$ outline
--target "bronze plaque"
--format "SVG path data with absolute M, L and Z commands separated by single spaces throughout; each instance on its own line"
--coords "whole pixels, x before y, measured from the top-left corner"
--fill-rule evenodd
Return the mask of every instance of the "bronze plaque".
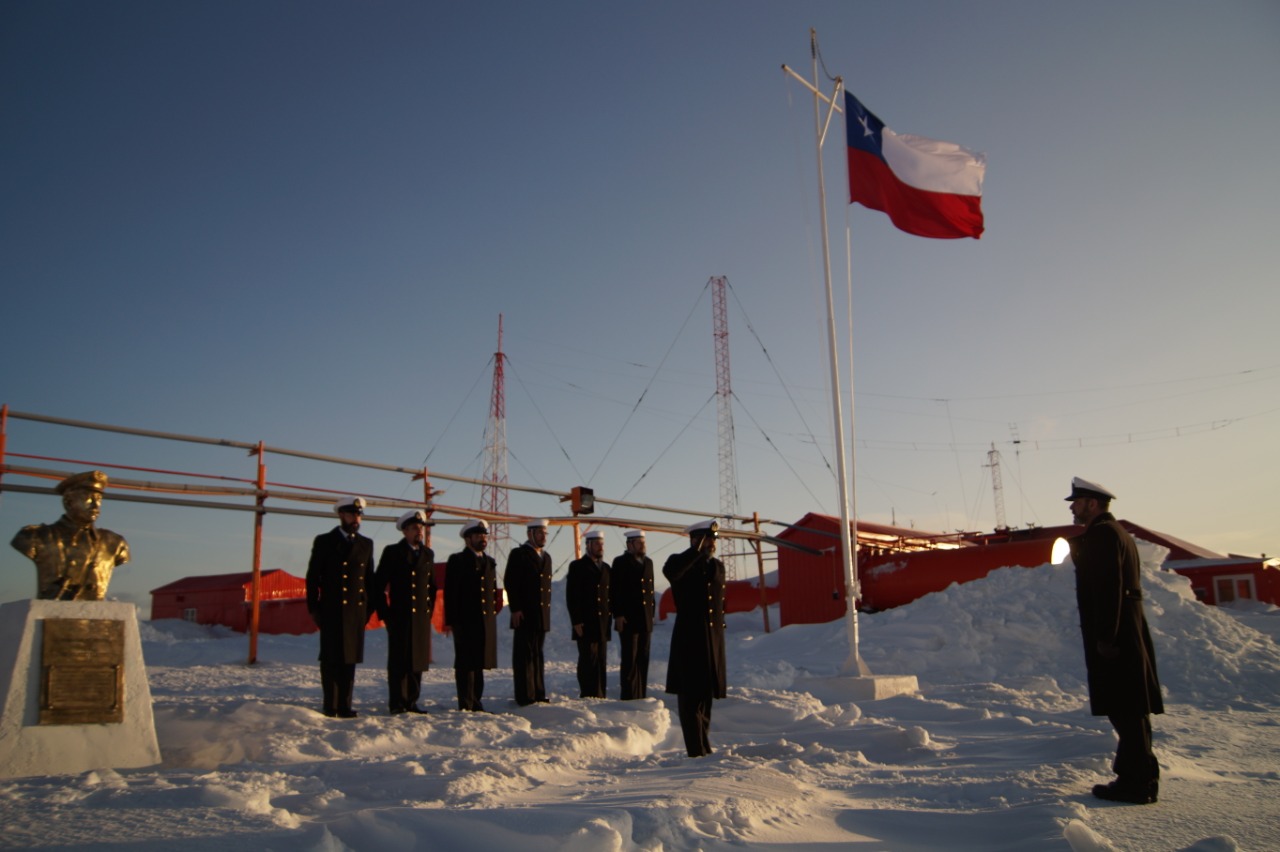
M 43 619 L 42 669 L 39 725 L 121 723 L 124 715 L 124 621 L 109 619 Z

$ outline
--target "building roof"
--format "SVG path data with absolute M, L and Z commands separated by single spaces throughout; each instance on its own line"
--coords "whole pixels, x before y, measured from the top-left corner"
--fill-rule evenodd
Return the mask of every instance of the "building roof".
M 959 534 L 927 531 L 859 520 L 855 525 L 860 542 L 867 543 L 869 539 L 882 540 L 887 543 L 898 542 L 926 543 L 930 545 L 944 544 L 951 547 L 960 544 Z M 840 518 L 826 514 L 810 512 L 794 524 L 783 530 L 776 537 L 784 540 L 795 535 L 806 533 L 821 535 L 829 535 L 836 539 L 840 536 Z
M 219 589 L 247 588 L 252 581 L 253 572 L 237 572 L 237 573 L 195 576 L 183 578 L 152 590 L 150 594 L 181 591 L 186 592 L 203 591 Z M 269 577 L 278 582 L 287 582 L 291 580 L 303 585 L 304 580 L 281 569 L 273 569 L 261 572 L 264 580 Z
M 1256 568 L 1260 566 L 1265 567 L 1265 562 L 1257 558 L 1243 557 L 1227 557 L 1216 559 L 1205 559 L 1199 558 L 1174 560 L 1170 558 L 1164 562 L 1162 567 L 1175 571 L 1182 571 L 1206 568 Z
M 1042 538 L 1071 537 L 1084 528 L 1072 525 L 1006 531 L 985 534 L 969 533 L 941 533 L 869 522 L 858 520 L 856 526 L 860 544 L 873 544 L 879 539 L 886 546 L 909 550 L 924 548 L 949 548 Z M 1169 548 L 1168 560 L 1225 560 L 1227 556 L 1171 535 L 1148 528 L 1122 518 L 1119 523 L 1135 537 Z M 840 518 L 811 511 L 794 524 L 781 531 L 776 537 L 783 540 L 807 533 L 820 536 L 830 536 L 838 541 Z
M 1168 547 L 1170 551 L 1167 560 L 1198 559 L 1225 559 L 1226 556 L 1170 535 L 1144 527 L 1127 520 L 1120 520 L 1119 523 L 1134 536 L 1143 540 Z

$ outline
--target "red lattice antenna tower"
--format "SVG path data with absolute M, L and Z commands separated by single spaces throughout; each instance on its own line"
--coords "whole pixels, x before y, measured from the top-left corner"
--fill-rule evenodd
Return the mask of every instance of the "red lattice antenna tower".
M 494 368 L 490 410 L 486 431 L 484 483 L 481 495 L 481 511 L 491 515 L 505 515 L 508 511 L 508 494 L 505 486 L 508 481 L 508 454 L 506 438 L 505 403 L 504 354 L 502 349 L 503 317 L 500 313 L 498 329 L 498 344 L 494 359 Z M 490 553 L 497 559 L 503 551 L 508 534 L 506 524 L 491 524 Z
M 712 289 L 713 331 L 715 351 L 718 416 L 720 508 L 725 518 L 723 526 L 733 528 L 732 516 L 737 514 L 738 495 L 734 429 L 732 415 L 732 400 L 726 290 L 728 282 L 726 277 L 711 277 L 709 283 Z M 722 556 L 729 579 L 737 579 L 737 558 L 727 549 Z

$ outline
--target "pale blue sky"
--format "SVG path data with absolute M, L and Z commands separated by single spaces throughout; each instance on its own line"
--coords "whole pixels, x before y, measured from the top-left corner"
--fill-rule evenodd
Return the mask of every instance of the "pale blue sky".
M 780 64 L 809 73 L 808 28 L 818 29 L 825 65 L 894 130 L 957 142 L 988 155 L 982 241 L 928 241 L 895 232 L 884 215 L 845 206 L 839 127 L 825 155 L 837 275 L 843 279 L 843 228 L 853 229 L 858 515 L 928 529 L 987 529 L 995 524 L 986 449 L 1001 449 L 1009 522 L 1062 524 L 1071 475 L 1098 480 L 1118 492 L 1117 514 L 1221 551 L 1276 554 L 1280 364 L 1276 341 L 1280 111 L 1280 8 L 1272 3 L 920 2 L 481 3 L 11 2 L 0 5 L 0 242 L 5 297 L 0 400 L 15 410 L 410 465 L 478 477 L 498 313 L 506 315 L 510 481 L 564 490 L 586 478 L 602 496 L 715 510 L 719 497 L 713 363 L 708 277 L 728 276 L 741 510 L 783 520 L 837 508 L 834 485 L 808 432 L 832 459 L 811 100 Z M 107 503 L 101 523 L 129 537 L 135 561 L 118 574 L 112 592 L 131 599 L 184 574 L 248 570 L 251 545 L 248 515 Z M 133 439 L 11 420 L 9 452 L 251 477 L 243 452 Z M 412 493 L 402 478 L 273 458 L 270 479 L 387 494 Z M 265 564 L 302 573 L 310 539 L 326 522 L 269 517 Z M 0 495 L 0 534 L 59 515 L 56 497 Z M 0 600 L 32 595 L 30 564 L 9 548 L 0 549 Z M 750 320 L 804 416 L 797 413 L 745 322 Z M 558 506 L 513 496 L 512 509 L 554 515 Z M 477 506 L 476 489 L 453 485 L 446 502 Z M 572 550 L 563 538 L 551 547 L 559 566 Z M 448 533 L 436 537 L 438 554 L 456 547 Z M 371 525 L 379 546 L 397 534 Z

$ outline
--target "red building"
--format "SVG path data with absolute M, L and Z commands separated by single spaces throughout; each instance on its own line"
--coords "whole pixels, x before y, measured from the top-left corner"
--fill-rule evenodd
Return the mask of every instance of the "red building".
M 996 568 L 1014 565 L 1032 567 L 1048 563 L 1058 530 L 1038 530 L 1035 537 L 1009 532 L 985 541 L 960 534 L 937 533 L 860 521 L 857 527 L 858 576 L 861 587 L 860 609 L 875 611 L 899 606 L 953 584 L 980 579 Z M 779 534 L 778 538 L 825 552 L 820 556 L 780 546 L 778 555 L 781 623 L 823 623 L 845 616 L 845 580 L 838 555 L 841 550 L 840 519 L 811 512 Z
M 1186 561 L 1167 560 L 1164 566 L 1188 577 L 1198 600 L 1211 605 L 1228 604 L 1245 600 L 1253 600 L 1280 606 L 1280 561 L 1248 557 L 1226 557 L 1219 559 L 1202 559 Z
M 900 606 L 953 584 L 974 581 L 1001 567 L 1036 567 L 1051 562 L 1054 540 L 1078 535 L 1082 528 L 1072 525 L 988 533 L 943 534 L 861 522 L 857 523 L 857 570 L 861 587 L 860 610 L 875 611 Z M 778 579 L 781 623 L 825 623 L 845 616 L 845 581 L 839 557 L 842 548 L 839 518 L 811 513 L 779 534 L 778 538 L 824 552 L 820 555 L 780 547 L 778 553 Z M 1121 520 L 1121 524 L 1136 538 L 1169 548 L 1164 566 L 1190 578 L 1197 597 L 1210 605 L 1248 598 L 1280 606 L 1280 568 L 1277 560 L 1223 556 L 1180 539 Z
M 152 590 L 151 620 L 171 618 L 182 619 L 200 624 L 219 624 L 240 632 L 248 632 L 252 572 L 188 577 Z M 261 572 L 259 631 L 268 634 L 306 634 L 318 630 L 307 611 L 305 580 L 280 569 Z M 369 630 L 383 625 L 375 614 L 368 624 Z
M 732 580 L 725 583 L 725 614 L 737 612 L 750 612 L 760 606 L 762 596 L 758 580 Z M 660 597 L 658 605 L 658 616 L 661 621 L 675 613 L 674 595 L 671 589 L 667 588 Z M 779 587 L 766 584 L 764 588 L 765 603 L 769 606 L 777 604 L 780 598 Z
M 1197 598 L 1206 604 L 1218 605 L 1251 600 L 1280 606 L 1280 560 L 1236 555 L 1224 555 L 1160 532 L 1148 529 L 1122 519 L 1121 524 L 1137 538 L 1167 547 L 1170 552 L 1162 566 L 1187 577 Z

